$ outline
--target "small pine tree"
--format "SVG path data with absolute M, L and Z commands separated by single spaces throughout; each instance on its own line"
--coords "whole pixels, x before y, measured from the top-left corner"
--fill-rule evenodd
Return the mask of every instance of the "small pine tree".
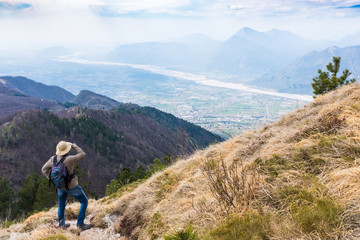
M 351 74 L 348 69 L 343 70 L 343 74 L 341 77 L 337 77 L 337 73 L 339 72 L 340 67 L 340 63 L 341 57 L 333 57 L 333 63 L 330 62 L 326 67 L 329 72 L 324 72 L 320 69 L 318 69 L 318 73 L 319 75 L 317 77 L 313 78 L 313 81 L 312 86 L 314 90 L 313 93 L 316 95 L 320 95 L 336 89 L 345 84 L 346 85 L 354 82 L 357 80 L 353 79 L 347 80 L 347 79 Z M 330 75 L 331 72 L 331 77 Z
M 164 157 L 163 161 L 166 166 L 170 166 L 172 162 L 172 157 L 170 153 Z
M 122 186 L 130 183 L 131 182 L 130 179 L 132 174 L 130 168 L 123 168 L 121 172 L 118 176 L 118 180 L 121 184 Z
M 9 181 L 6 179 L 0 176 L 0 223 L 2 220 L 9 219 L 10 219 L 11 215 L 11 211 L 13 206 L 14 194 L 13 190 Z
M 153 160 L 153 164 L 151 164 L 148 166 L 148 170 L 146 172 L 146 177 L 148 178 L 153 174 L 157 172 L 161 171 L 166 168 L 166 166 L 160 159 L 156 158 Z
M 23 186 L 18 192 L 17 214 L 21 216 L 25 216 L 29 213 L 33 212 L 36 195 L 38 189 L 41 181 L 41 176 L 34 172 L 29 175 L 26 178 L 23 182 Z
M 139 179 L 144 179 L 146 176 L 145 170 L 143 166 L 140 165 L 136 170 L 134 174 L 133 173 L 134 178 L 133 181 L 135 181 Z
M 51 184 L 51 188 L 49 188 L 49 180 L 46 178 L 42 178 L 37 189 L 33 206 L 33 209 L 39 211 L 44 210 L 42 209 L 53 207 L 57 202 L 57 196 L 55 187 Z
M 122 185 L 117 179 L 113 179 L 106 187 L 106 196 L 108 196 L 114 193 L 121 187 L 122 187 Z

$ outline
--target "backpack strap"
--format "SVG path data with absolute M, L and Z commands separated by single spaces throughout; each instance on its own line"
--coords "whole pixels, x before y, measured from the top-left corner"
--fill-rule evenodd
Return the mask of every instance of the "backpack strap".
M 63 155 L 59 162 L 59 163 L 63 163 L 63 162 L 67 156 L 68 155 Z
M 56 165 L 57 165 L 56 157 L 58 156 L 54 155 L 53 158 L 53 166 Z M 49 176 L 48 180 L 49 178 L 49 187 L 51 187 L 51 172 L 50 170 Z
M 71 174 L 69 174 L 69 172 L 67 168 L 66 167 L 65 165 L 66 170 L 68 174 L 65 180 L 65 186 L 66 184 L 65 189 L 68 190 L 69 190 L 68 184 L 69 184 L 71 180 L 75 177 L 75 173 L 74 172 Z M 59 162 L 56 164 L 62 163 L 63 163 L 63 162 L 66 158 L 69 155 L 65 154 L 67 155 L 63 155 Z

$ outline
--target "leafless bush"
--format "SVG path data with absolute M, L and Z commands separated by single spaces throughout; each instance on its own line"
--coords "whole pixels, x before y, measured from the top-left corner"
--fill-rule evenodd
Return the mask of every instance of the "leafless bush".
M 259 188 L 259 178 L 257 172 L 247 167 L 241 159 L 234 159 L 228 166 L 225 162 L 220 153 L 218 157 L 215 156 L 207 158 L 201 166 L 202 171 L 208 181 L 209 186 L 214 197 L 220 205 L 222 212 L 227 216 L 231 213 L 232 209 L 235 209 L 239 207 L 247 207 L 251 204 L 251 200 L 254 199 Z

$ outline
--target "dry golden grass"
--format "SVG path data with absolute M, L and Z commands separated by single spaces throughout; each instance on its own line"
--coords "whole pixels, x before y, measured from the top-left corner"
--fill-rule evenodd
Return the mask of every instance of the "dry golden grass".
M 110 214 L 117 217 L 114 227 L 117 232 L 132 239 L 155 239 L 172 230 L 190 224 L 203 236 L 207 236 L 210 230 L 218 227 L 221 220 L 225 218 L 224 214 L 210 189 L 210 183 L 202 171 L 201 165 L 209 158 L 222 159 L 228 167 L 236 159 L 242 160 L 248 168 L 257 171 L 259 181 L 246 183 L 257 187 L 257 192 L 246 209 L 241 205 L 232 209 L 232 213 L 238 216 L 245 216 L 247 212 L 271 214 L 271 239 L 337 239 L 357 239 L 360 235 L 360 228 L 357 224 L 360 220 L 360 167 L 358 166 L 360 157 L 360 84 L 352 84 L 318 98 L 313 102 L 298 110 L 283 117 L 277 122 L 255 131 L 249 131 L 226 141 L 198 151 L 187 159 L 180 160 L 162 172 L 156 174 L 145 182 L 111 197 L 89 202 L 89 212 L 92 216 L 92 222 L 98 227 L 108 227 L 104 222 L 104 217 Z M 47 225 L 43 223 L 46 219 L 56 219 L 56 209 L 46 213 L 41 213 L 33 216 L 24 223 L 9 227 L 15 231 L 20 231 L 30 224 L 33 233 L 41 235 Z M 312 226 L 306 221 L 313 221 L 312 216 L 305 213 L 308 208 L 321 218 L 331 219 L 320 226 Z M 329 216 L 322 204 L 335 210 Z M 76 213 L 77 206 L 73 205 L 66 211 Z M 76 234 L 70 233 L 69 238 L 77 238 Z
M 335 170 L 328 175 L 328 181 L 327 186 L 328 184 L 330 190 L 335 197 L 343 204 L 341 205 L 347 206 L 345 213 L 345 215 L 349 220 L 348 224 L 356 224 L 360 219 L 360 205 L 359 201 L 360 197 L 360 167 L 356 166 L 358 167 L 354 167 L 346 169 Z

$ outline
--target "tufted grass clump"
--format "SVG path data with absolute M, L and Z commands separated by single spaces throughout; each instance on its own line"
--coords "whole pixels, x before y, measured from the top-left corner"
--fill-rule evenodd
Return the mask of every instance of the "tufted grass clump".
M 253 212 L 246 214 L 242 216 L 232 216 L 227 218 L 225 222 L 210 232 L 210 233 L 207 239 L 220 240 L 232 240 L 236 239 L 241 240 L 263 240 L 270 239 L 274 232 L 271 226 L 272 217 L 271 214 L 268 214 Z
M 301 229 L 303 232 L 311 234 L 314 233 L 322 239 L 328 238 L 328 233 L 336 232 L 336 229 L 339 229 L 341 224 L 341 216 L 342 210 L 341 206 L 336 203 L 333 199 L 324 197 L 325 198 L 314 199 L 312 202 L 303 204 L 291 204 L 291 214 L 294 221 Z
M 57 234 L 53 235 L 40 239 L 41 240 L 67 240 L 69 239 L 65 236 L 61 234 Z
M 198 235 L 197 231 L 190 225 L 189 225 L 184 229 L 180 228 L 180 229 L 175 230 L 171 233 L 168 234 L 163 237 L 164 239 L 165 240 L 200 240 L 200 238 Z
M 0 229 L 3 228 L 8 228 L 12 225 L 16 223 L 16 222 L 14 219 L 13 221 L 5 219 L 4 221 L 0 222 Z
M 291 168 L 289 160 L 286 159 L 278 155 L 274 154 L 272 157 L 264 161 L 261 159 L 256 159 L 254 163 L 254 164 L 258 171 L 265 174 L 269 176 L 268 180 L 272 179 L 276 177 L 281 173 Z
M 157 178 L 158 189 L 159 190 L 155 191 L 155 197 L 159 200 L 163 199 L 168 192 L 170 192 L 172 191 L 176 183 L 178 183 L 178 176 L 172 172 L 168 171 L 165 171 L 164 173 Z
M 152 217 L 147 227 L 147 231 L 150 236 L 152 240 L 157 238 L 160 237 L 164 230 L 165 225 L 164 224 L 162 220 L 162 216 L 158 213 L 155 213 Z
M 333 233 L 340 229 L 342 223 L 342 219 L 341 215 L 343 211 L 342 207 L 331 198 L 323 195 L 320 185 L 311 189 L 287 186 L 285 189 L 280 190 L 273 195 L 272 204 L 279 210 L 284 213 L 289 212 L 292 220 L 300 230 L 306 234 L 318 236 L 322 239 L 329 238 L 328 233 Z

